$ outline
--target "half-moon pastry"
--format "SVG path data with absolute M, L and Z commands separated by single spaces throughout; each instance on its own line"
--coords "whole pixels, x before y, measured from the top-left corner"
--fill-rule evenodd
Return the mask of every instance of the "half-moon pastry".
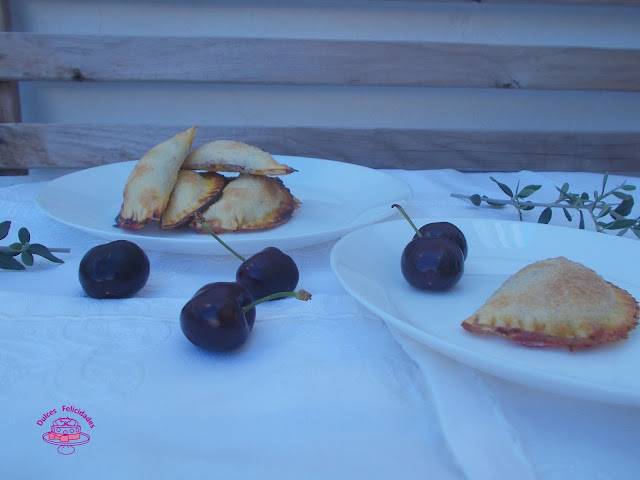
M 279 178 L 246 174 L 241 174 L 225 186 L 219 199 L 205 210 L 202 214 L 208 225 L 215 233 L 269 229 L 282 224 L 290 219 L 300 202 L 291 193 Z M 197 222 L 191 223 L 199 233 L 207 232 L 203 226 Z
M 630 331 L 638 325 L 639 306 L 631 294 L 605 280 L 597 273 L 581 264 L 561 257 L 536 262 L 525 267 L 507 279 L 485 304 L 470 317 L 462 322 L 462 327 L 471 332 L 503 336 L 528 346 L 553 346 L 566 347 L 573 350 L 625 339 Z
M 189 153 L 181 168 L 193 170 L 248 173 L 256 175 L 284 175 L 296 171 L 291 167 L 279 163 L 268 153 L 254 146 L 239 141 L 223 140 L 217 140 L 203 145 Z
M 168 229 L 177 227 L 189 221 L 195 212 L 207 206 L 207 204 L 215 200 L 216 196 L 221 192 L 226 182 L 225 177 L 215 172 L 208 172 L 200 173 L 189 170 L 180 170 L 178 174 L 178 178 L 162 216 L 161 225 L 162 229 Z
M 157 145 L 147 152 L 137 163 L 129 176 L 124 189 L 124 198 L 120 212 L 116 218 L 116 225 L 123 228 L 136 229 L 143 227 L 147 222 L 160 220 L 175 184 L 177 180 L 178 172 L 192 144 L 197 127 L 192 127 Z

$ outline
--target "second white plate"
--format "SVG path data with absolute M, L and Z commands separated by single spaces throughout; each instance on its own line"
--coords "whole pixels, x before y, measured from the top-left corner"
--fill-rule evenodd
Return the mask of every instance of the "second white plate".
M 360 302 L 387 322 L 426 346 L 472 367 L 514 382 L 549 391 L 598 401 L 640 406 L 640 377 L 637 373 L 637 366 L 640 362 L 640 328 L 631 332 L 627 340 L 573 352 L 566 349 L 529 348 L 503 338 L 468 333 L 461 326 L 461 322 L 475 312 L 508 277 L 527 264 L 546 258 L 564 256 L 592 268 L 606 279 L 631 293 L 636 299 L 640 299 L 640 279 L 637 274 L 637 267 L 640 263 L 640 245 L 637 240 L 564 227 L 506 221 L 431 218 L 416 220 L 417 226 L 433 221 L 451 221 L 463 231 L 470 246 L 463 279 L 451 290 L 444 292 L 427 292 L 411 288 L 403 278 L 400 268 L 401 253 L 414 232 L 405 220 L 385 222 L 363 228 L 347 235 L 335 244 L 331 254 L 331 267 L 342 285 Z
M 301 202 L 292 219 L 279 227 L 264 231 L 221 234 L 222 238 L 240 254 L 253 254 L 269 245 L 283 250 L 308 246 L 335 239 L 352 230 L 383 219 L 395 213 L 390 204 L 404 202 L 413 195 L 407 184 L 392 176 L 376 170 L 352 164 L 312 158 L 275 155 L 276 160 L 291 166 L 299 171 L 281 178 L 283 182 Z M 141 247 L 155 250 L 184 253 L 225 255 L 230 253 L 208 234 L 197 234 L 188 230 L 162 230 L 156 225 L 148 225 L 137 231 L 124 230 L 114 226 L 114 220 L 121 207 L 124 187 L 128 177 L 136 162 L 121 162 L 78 171 L 51 181 L 38 192 L 37 203 L 42 210 L 58 221 L 108 240 L 125 239 L 135 242 Z

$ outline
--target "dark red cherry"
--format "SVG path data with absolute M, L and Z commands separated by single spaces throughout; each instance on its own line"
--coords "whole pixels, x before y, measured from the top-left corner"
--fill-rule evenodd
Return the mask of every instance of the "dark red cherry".
M 255 299 L 261 299 L 275 293 L 288 292 L 293 292 L 299 280 L 299 272 L 296 264 L 292 258 L 275 247 L 268 247 L 257 253 L 248 259 L 243 257 L 221 239 L 209 226 L 201 214 L 195 214 L 195 220 L 225 248 L 242 262 L 236 273 L 236 281 L 246 286 Z
M 255 306 L 244 312 L 243 308 L 253 303 L 254 299 L 246 287 L 236 282 L 219 282 L 206 285 L 200 289 L 196 293 L 182 308 L 180 316 L 180 326 L 186 337 L 196 346 L 209 350 L 221 352 L 237 349 L 246 342 L 255 321 Z
M 303 289 L 296 292 L 277 292 L 269 296 L 254 301 L 253 297 L 246 287 L 236 282 L 217 282 L 206 285 L 198 290 L 182 309 L 180 315 L 180 322 L 181 328 L 186 337 L 195 345 L 201 348 L 218 352 L 223 352 L 236 349 L 245 343 L 254 325 L 256 312 L 255 306 L 274 297 L 290 297 L 305 301 L 311 300 L 311 294 Z
M 277 248 L 273 247 L 267 247 L 243 262 L 238 269 L 236 273 L 236 281 L 244 285 L 251 293 L 254 298 L 259 299 L 278 292 L 291 292 L 295 290 L 299 280 L 299 271 L 296 264 L 292 258 Z
M 468 247 L 466 238 L 461 230 L 453 224 L 449 222 L 433 222 L 424 225 L 418 229 L 423 237 L 435 238 L 440 237 L 446 238 L 457 244 L 462 251 L 465 259 L 466 260 L 468 253 Z M 417 238 L 418 234 L 416 233 L 413 238 Z
M 99 299 L 131 297 L 146 285 L 150 272 L 150 262 L 144 251 L 135 243 L 125 240 L 118 240 L 94 247 L 87 252 L 82 259 L 79 266 L 79 280 L 83 289 L 88 296 Z
M 458 283 L 464 273 L 464 254 L 458 245 L 449 239 L 441 237 L 417 237 L 409 242 L 403 251 L 401 259 L 401 271 L 406 281 L 415 288 L 426 290 L 446 290 Z

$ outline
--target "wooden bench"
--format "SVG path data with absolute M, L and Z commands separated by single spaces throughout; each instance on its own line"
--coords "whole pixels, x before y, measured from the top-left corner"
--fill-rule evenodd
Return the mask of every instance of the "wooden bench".
M 83 168 L 118 161 L 138 159 L 148 148 L 191 125 L 123 125 L 22 123 L 18 87 L 24 82 L 42 81 L 73 82 L 202 82 L 224 84 L 300 86 L 403 87 L 434 88 L 449 87 L 497 89 L 515 94 L 523 90 L 638 92 L 640 88 L 640 44 L 634 48 L 607 48 L 501 45 L 415 41 L 382 41 L 201 37 L 189 38 L 25 33 L 10 31 L 8 0 L 0 0 L 0 107 L 0 169 L 9 174 L 45 167 Z M 273 153 L 329 158 L 380 168 L 487 170 L 571 170 L 623 172 L 640 172 L 640 126 L 637 122 L 626 129 L 599 131 L 424 128 L 356 127 L 199 125 L 199 139 L 231 138 L 254 144 Z M 639 5 L 636 1 L 598 1 L 575 2 L 558 0 L 550 3 L 578 4 Z M 157 62 L 158 58 L 179 58 L 179 61 Z

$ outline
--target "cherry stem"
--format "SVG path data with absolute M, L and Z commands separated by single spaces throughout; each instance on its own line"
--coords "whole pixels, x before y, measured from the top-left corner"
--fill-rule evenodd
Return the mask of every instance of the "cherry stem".
M 401 206 L 397 204 L 394 204 L 390 207 L 395 208 L 393 207 L 397 208 L 413 228 L 418 236 L 421 237 L 423 236 L 419 230 Z
M 269 295 L 257 300 L 250 304 L 242 308 L 244 314 L 245 313 L 259 304 L 268 301 L 279 298 L 290 297 L 295 298 L 302 301 L 307 301 L 311 299 L 312 295 L 308 292 L 304 290 L 300 290 L 296 292 L 280 292 Z
M 208 233 L 212 236 L 223 246 L 230 252 L 243 262 L 247 260 L 235 251 L 228 245 L 216 234 L 213 231 L 207 224 L 205 219 L 201 213 L 197 212 L 194 216 L 196 222 L 203 226 Z

